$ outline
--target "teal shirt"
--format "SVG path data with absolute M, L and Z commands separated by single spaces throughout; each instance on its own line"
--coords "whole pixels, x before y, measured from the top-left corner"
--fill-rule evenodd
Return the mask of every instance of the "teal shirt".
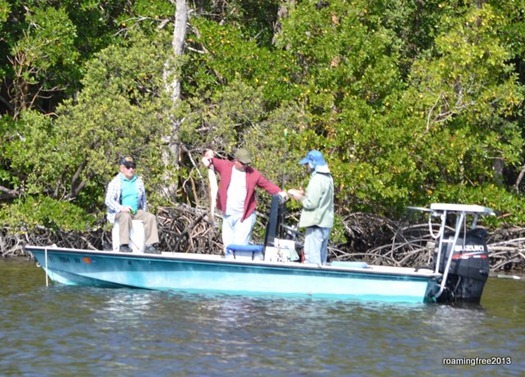
M 118 173 L 110 182 L 107 188 L 105 200 L 105 203 L 107 207 L 107 218 L 110 223 L 114 223 L 115 217 L 118 212 L 122 210 L 123 205 L 121 199 L 124 174 Z M 135 186 L 138 193 L 138 208 L 144 211 L 148 211 L 147 197 L 146 194 L 143 180 L 137 175 L 135 175 L 136 179 Z
M 306 189 L 305 194 L 301 199 L 302 209 L 299 223 L 299 227 L 306 227 L 317 226 L 325 228 L 332 228 L 334 221 L 334 184 L 333 179 L 330 174 L 319 173 L 314 171 L 311 176 L 310 180 Z
M 122 185 L 121 187 L 122 191 L 121 198 L 121 202 L 122 206 L 130 207 L 133 211 L 137 211 L 139 208 L 139 190 L 137 184 L 137 177 L 135 174 L 130 180 L 122 176 Z

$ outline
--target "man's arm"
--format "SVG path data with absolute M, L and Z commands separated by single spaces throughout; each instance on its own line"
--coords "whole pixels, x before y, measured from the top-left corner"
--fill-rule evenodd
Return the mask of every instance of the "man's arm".
M 137 181 L 137 183 L 140 195 L 139 200 L 139 208 L 143 210 L 144 211 L 148 211 L 147 198 L 145 187 L 143 180 L 139 177 Z
M 257 181 L 257 186 L 263 189 L 273 196 L 274 195 L 279 195 L 281 199 L 282 202 L 284 202 L 289 198 L 287 193 L 280 188 L 280 187 L 276 185 L 265 177 L 259 172 L 258 171 L 259 177 Z
M 119 202 L 119 192 L 118 181 L 114 178 L 109 184 L 107 190 L 105 201 L 106 206 L 112 211 L 116 213 L 118 213 L 122 207 Z

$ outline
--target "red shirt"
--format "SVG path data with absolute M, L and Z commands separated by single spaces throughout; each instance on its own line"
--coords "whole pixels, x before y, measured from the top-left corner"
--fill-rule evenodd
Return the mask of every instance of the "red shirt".
M 255 188 L 259 187 L 263 189 L 273 196 L 282 191 L 279 187 L 267 179 L 257 170 L 247 165 L 245 172 L 246 172 L 246 183 L 247 195 L 244 204 L 244 211 L 241 222 L 254 212 L 257 204 L 255 196 Z M 227 192 L 231 179 L 232 171 L 235 162 L 216 158 L 212 158 L 212 163 L 216 171 L 220 176 L 220 180 L 217 199 L 217 208 L 224 213 L 226 210 L 227 196 Z

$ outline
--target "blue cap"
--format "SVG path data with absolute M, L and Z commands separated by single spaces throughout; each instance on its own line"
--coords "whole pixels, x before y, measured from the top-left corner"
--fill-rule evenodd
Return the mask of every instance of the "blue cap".
M 326 166 L 327 164 L 323 157 L 322 153 L 316 150 L 311 150 L 305 157 L 299 161 L 299 164 L 302 165 L 309 163 L 313 167 L 317 167 Z

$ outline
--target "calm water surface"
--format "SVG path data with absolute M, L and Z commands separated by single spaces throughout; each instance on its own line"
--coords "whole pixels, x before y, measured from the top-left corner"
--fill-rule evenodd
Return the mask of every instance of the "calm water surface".
M 399 305 L 303 299 L 277 299 L 198 295 L 122 289 L 85 288 L 54 285 L 46 288 L 44 272 L 27 260 L 0 260 L 0 376 L 330 376 L 525 376 L 525 280 L 491 278 L 487 284 L 481 306 L 463 308 L 433 305 Z M 505 365 L 444 365 L 444 358 L 493 358 Z

